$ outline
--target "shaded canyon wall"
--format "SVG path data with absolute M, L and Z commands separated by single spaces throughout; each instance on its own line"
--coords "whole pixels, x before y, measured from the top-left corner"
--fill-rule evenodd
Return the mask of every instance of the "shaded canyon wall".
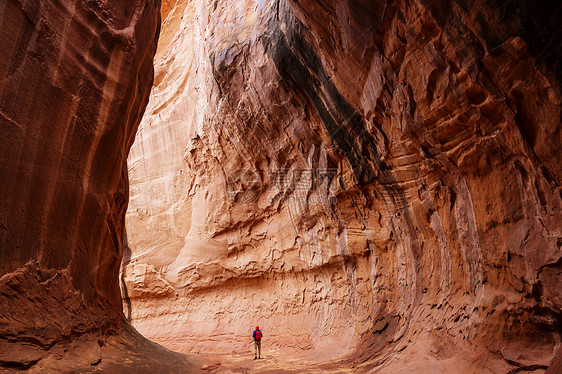
M 174 1 L 164 3 L 162 34 L 155 64 L 155 82 L 147 110 L 129 157 L 130 205 L 127 215 L 127 253 L 123 273 L 125 312 L 141 333 L 176 349 L 202 351 L 245 349 L 256 321 L 263 327 L 268 347 L 319 352 L 326 358 L 346 355 L 362 369 L 449 371 L 452 364 L 460 372 L 545 371 L 560 345 L 562 224 L 560 178 L 562 174 L 561 150 L 560 32 L 556 24 L 561 6 L 515 2 L 409 1 Z

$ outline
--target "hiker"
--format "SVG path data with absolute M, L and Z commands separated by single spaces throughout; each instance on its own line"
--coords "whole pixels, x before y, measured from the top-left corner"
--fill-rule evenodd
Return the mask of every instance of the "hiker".
M 256 326 L 254 331 L 253 332 L 255 355 L 254 360 L 259 359 L 261 359 L 261 340 L 263 336 L 263 334 L 259 328 L 259 326 Z

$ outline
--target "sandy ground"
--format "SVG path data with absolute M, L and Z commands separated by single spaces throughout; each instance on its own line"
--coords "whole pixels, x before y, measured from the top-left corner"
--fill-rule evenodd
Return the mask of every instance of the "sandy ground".
M 304 354 L 290 354 L 273 351 L 263 352 L 261 359 L 254 360 L 252 351 L 247 354 L 200 354 L 198 356 L 203 364 L 202 369 L 212 373 L 308 373 L 326 373 L 341 374 L 353 372 L 353 368 L 345 367 L 345 363 L 336 361 L 324 362 Z
M 172 351 L 187 354 L 191 362 L 197 363 L 204 372 L 213 373 L 309 373 L 324 373 L 341 374 L 359 372 L 351 364 L 332 352 L 292 351 L 268 348 L 266 342 L 263 342 L 261 359 L 254 360 L 253 343 L 242 349 L 230 352 L 211 352 L 199 353 L 189 352 L 181 342 L 162 341 L 154 340 Z

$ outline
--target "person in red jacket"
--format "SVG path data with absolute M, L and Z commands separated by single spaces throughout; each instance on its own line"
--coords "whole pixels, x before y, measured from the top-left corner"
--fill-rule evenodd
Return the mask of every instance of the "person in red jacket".
M 253 332 L 255 355 L 254 360 L 259 359 L 261 359 L 261 340 L 263 336 L 263 334 L 259 328 L 259 326 L 256 326 L 254 331 Z

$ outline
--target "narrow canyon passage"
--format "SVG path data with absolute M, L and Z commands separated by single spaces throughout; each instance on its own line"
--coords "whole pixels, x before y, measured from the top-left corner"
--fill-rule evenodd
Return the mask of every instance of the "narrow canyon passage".
M 90 0 L 0 0 L 0 212 L 0 370 L 36 372 L 181 373 L 562 373 L 562 286 L 562 68 L 561 5 L 554 1 L 374 0 Z M 263 332 L 262 359 L 255 361 L 252 332 L 257 324 Z

